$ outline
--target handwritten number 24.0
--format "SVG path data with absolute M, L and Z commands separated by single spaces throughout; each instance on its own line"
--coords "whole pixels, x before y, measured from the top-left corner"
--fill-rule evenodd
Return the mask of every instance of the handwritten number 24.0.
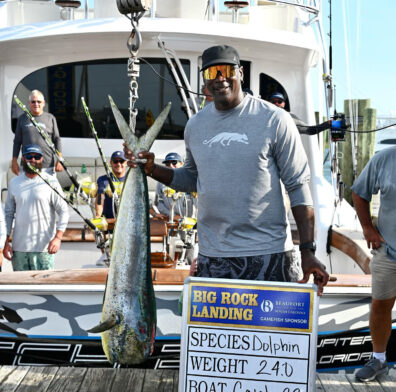
M 265 371 L 265 369 L 268 363 L 265 359 L 260 362 L 261 369 L 256 373 L 259 374 L 271 375 L 273 371 L 274 374 L 275 372 L 275 376 L 281 375 L 282 376 L 291 377 L 293 373 L 293 368 L 291 364 L 287 362 L 280 364 L 280 361 L 276 361 L 274 365 L 271 369 L 271 372 Z

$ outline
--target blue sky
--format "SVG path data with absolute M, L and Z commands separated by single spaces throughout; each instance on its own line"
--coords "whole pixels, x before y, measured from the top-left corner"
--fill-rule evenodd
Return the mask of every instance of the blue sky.
M 333 82 L 336 86 L 337 104 L 337 111 L 343 111 L 343 100 L 351 98 L 364 99 L 371 98 L 371 107 L 377 109 L 377 115 L 391 115 L 396 116 L 396 54 L 395 47 L 396 15 L 396 0 L 333 0 Z M 328 0 L 322 0 L 323 8 L 323 26 L 326 32 L 329 33 L 329 4 Z

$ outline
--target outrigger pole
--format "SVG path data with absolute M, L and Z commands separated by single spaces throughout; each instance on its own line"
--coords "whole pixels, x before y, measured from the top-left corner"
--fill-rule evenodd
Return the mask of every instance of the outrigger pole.
M 19 107 L 25 112 L 45 142 L 59 161 L 69 177 L 74 186 L 78 189 L 80 185 L 75 177 L 73 176 L 68 168 L 65 160 L 57 149 L 49 136 L 40 126 L 37 122 L 34 117 L 27 108 L 17 96 L 18 95 L 14 95 L 14 100 Z

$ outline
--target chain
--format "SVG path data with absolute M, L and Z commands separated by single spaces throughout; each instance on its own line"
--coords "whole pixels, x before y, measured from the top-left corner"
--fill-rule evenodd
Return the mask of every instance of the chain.
M 137 79 L 140 74 L 140 62 L 137 56 L 138 51 L 142 40 L 141 38 L 141 34 L 138 28 L 138 23 L 140 18 L 145 13 L 132 13 L 131 16 L 132 31 L 128 39 L 127 45 L 130 52 L 130 58 L 128 59 L 127 70 L 128 77 L 130 77 L 129 87 L 130 89 L 130 93 L 129 122 L 130 128 L 136 130 L 136 119 L 138 112 L 137 108 L 135 108 L 135 104 L 138 98 L 138 83 Z M 136 43 L 132 42 L 136 39 Z

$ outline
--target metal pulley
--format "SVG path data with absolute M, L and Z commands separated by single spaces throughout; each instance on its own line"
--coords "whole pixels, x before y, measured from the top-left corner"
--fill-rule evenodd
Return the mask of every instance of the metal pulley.
M 120 13 L 126 15 L 126 14 L 130 14 L 144 12 L 148 11 L 151 7 L 152 1 L 150 0 L 116 0 L 117 6 Z

